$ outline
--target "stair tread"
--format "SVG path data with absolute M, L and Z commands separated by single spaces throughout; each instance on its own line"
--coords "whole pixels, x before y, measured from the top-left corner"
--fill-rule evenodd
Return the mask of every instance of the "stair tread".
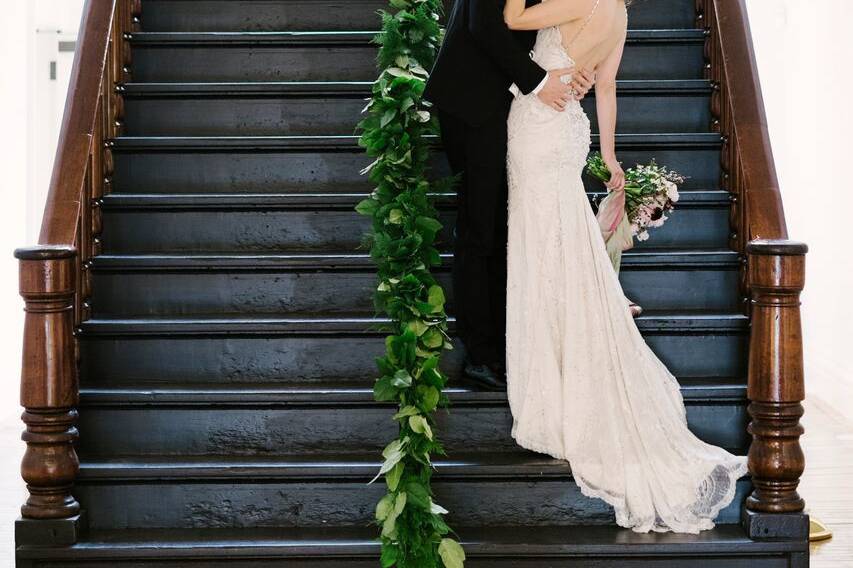
M 168 477 L 203 479 L 228 479 L 254 482 L 257 478 L 300 479 L 351 478 L 368 481 L 374 477 L 382 462 L 381 456 L 373 452 L 367 454 L 252 456 L 133 456 L 105 459 L 81 460 L 80 479 L 85 481 L 111 479 L 160 479 Z M 432 461 L 440 475 L 473 478 L 504 476 L 547 476 L 571 477 L 571 470 L 567 462 L 531 452 L 522 450 L 517 452 L 457 453 L 447 456 L 436 456 Z
M 233 253 L 137 254 L 102 254 L 92 259 L 92 266 L 95 271 L 186 270 L 224 271 L 243 269 L 308 270 L 340 270 L 375 271 L 375 263 L 368 253 L 331 252 L 327 253 L 292 253 L 284 254 L 274 253 L 252 254 Z M 740 254 L 735 251 L 711 249 L 643 249 L 628 251 L 622 257 L 622 267 L 654 266 L 677 267 L 728 267 L 739 266 Z M 453 254 L 446 253 L 441 256 L 445 266 L 452 264 Z
M 18 553 L 25 558 L 114 558 L 198 557 L 206 552 L 218 558 L 224 555 L 231 557 L 269 556 L 273 557 L 313 557 L 356 556 L 375 557 L 379 548 L 375 527 L 281 528 L 272 527 L 244 529 L 209 528 L 205 529 L 150 529 L 92 530 L 77 543 L 68 547 L 18 546 Z M 469 556 L 523 553 L 527 556 L 569 556 L 613 553 L 642 557 L 655 554 L 688 553 L 700 558 L 702 554 L 771 553 L 807 550 L 808 543 L 803 541 L 751 541 L 739 525 L 721 525 L 697 535 L 664 533 L 640 534 L 614 526 L 581 526 L 566 527 L 455 527 Z
M 324 317 L 303 316 L 292 314 L 287 317 L 272 317 L 265 315 L 224 317 L 220 315 L 179 317 L 92 318 L 81 323 L 80 329 L 84 335 L 131 335 L 164 334 L 168 335 L 271 334 L 335 334 L 358 335 L 384 335 L 388 331 L 382 328 L 390 322 L 387 318 L 358 316 Z M 697 310 L 681 310 L 677 312 L 659 312 L 648 310 L 636 320 L 640 331 L 744 331 L 749 323 L 748 316 L 738 313 Z
M 128 404 L 182 404 L 207 405 L 234 404 L 241 405 L 254 404 L 267 406 L 278 404 L 341 405 L 345 404 L 366 405 L 385 404 L 374 401 L 372 386 L 373 378 L 353 379 L 348 380 L 336 379 L 285 384 L 253 383 L 228 384 L 214 383 L 147 382 L 143 381 L 120 387 L 85 384 L 80 390 L 81 406 Z M 746 379 L 741 377 L 678 377 L 682 392 L 686 401 L 746 401 Z M 505 405 L 507 401 L 507 392 L 485 390 L 467 379 L 454 377 L 445 391 L 451 399 L 451 406 L 494 404 Z
M 114 193 L 102 197 L 102 206 L 106 209 L 173 209 L 177 208 L 196 209 L 308 209 L 323 208 L 351 210 L 358 203 L 369 196 L 369 193 L 355 191 L 343 193 Z M 678 206 L 709 204 L 728 206 L 731 200 L 731 194 L 724 190 L 687 190 L 681 192 Z M 432 194 L 438 208 L 452 207 L 455 203 L 455 193 Z M 589 198 L 601 198 L 607 193 L 599 191 L 586 191 Z
M 143 97 L 147 96 L 166 97 L 208 96 L 218 97 L 256 95 L 261 96 L 355 96 L 361 98 L 370 92 L 373 82 L 367 81 L 243 81 L 237 82 L 150 82 L 128 83 L 122 86 L 125 96 L 134 97 Z M 702 79 L 668 80 L 617 80 L 617 91 L 629 94 L 707 94 L 712 91 L 710 81 Z M 595 96 L 594 89 L 589 95 Z
M 208 32 L 135 32 L 129 35 L 131 40 L 135 45 L 258 45 L 324 46 L 332 45 L 371 46 L 378 31 L 230 31 Z M 689 42 L 704 42 L 705 36 L 704 31 L 699 29 L 649 29 L 645 30 L 628 30 L 628 43 Z
M 217 480 L 254 483 L 259 479 L 300 480 L 318 481 L 326 479 L 368 481 L 375 476 L 382 463 L 382 458 L 377 452 L 366 454 L 290 455 L 272 456 L 131 456 L 103 459 L 81 459 L 79 479 L 85 482 L 101 481 L 160 480 L 168 479 Z M 436 456 L 432 461 L 439 477 L 472 479 L 493 478 L 572 478 L 571 468 L 568 462 L 519 448 L 519 451 L 485 452 L 453 452 L 446 456 Z
M 232 149 L 305 150 L 315 149 L 364 151 L 358 144 L 359 137 L 354 135 L 293 135 L 289 136 L 120 136 L 110 143 L 117 150 L 165 150 L 169 149 L 226 150 Z M 718 147 L 723 143 L 719 133 L 709 132 L 707 133 L 637 133 L 616 135 L 616 145 L 623 147 L 635 146 L 688 147 Z M 593 144 L 597 144 L 599 135 L 592 135 Z M 432 140 L 438 141 L 437 137 L 429 136 Z

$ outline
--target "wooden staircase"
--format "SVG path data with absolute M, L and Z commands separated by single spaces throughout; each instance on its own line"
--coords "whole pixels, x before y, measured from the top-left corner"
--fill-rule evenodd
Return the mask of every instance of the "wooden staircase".
M 88 0 L 39 247 L 17 249 L 27 315 L 21 392 L 28 449 L 22 470 L 31 495 L 16 526 L 18 567 L 363 567 L 379 565 L 373 509 L 384 488 L 366 485 L 379 466 L 379 451 L 395 434 L 391 407 L 373 402 L 374 357 L 384 349 L 371 301 L 376 274 L 361 241 L 368 224 L 352 209 L 371 189 L 359 172 L 367 162 L 353 129 L 375 73 L 373 37 L 384 0 Z M 621 278 L 627 293 L 647 309 L 637 323 L 650 345 L 681 381 L 690 426 L 702 439 L 750 457 L 750 472 L 714 530 L 697 535 L 640 535 L 618 528 L 607 505 L 581 496 L 566 464 L 522 450 L 512 443 L 506 393 L 484 392 L 461 378 L 462 350 L 444 356 L 452 408 L 440 416 L 439 430 L 449 454 L 436 462 L 435 488 L 475 567 L 807 567 L 807 520 L 795 488 L 804 466 L 798 444 L 803 380 L 798 296 L 803 284 L 805 245 L 787 240 L 742 0 L 640 0 L 631 9 L 628 45 L 620 77 L 619 157 L 629 164 L 654 159 L 688 175 L 677 210 L 666 226 L 626 255 Z M 454 223 L 454 195 L 436 195 L 447 235 Z M 438 274 L 454 309 L 449 277 L 451 254 Z M 448 170 L 437 143 L 436 175 Z M 588 183 L 590 199 L 600 198 L 601 185 Z

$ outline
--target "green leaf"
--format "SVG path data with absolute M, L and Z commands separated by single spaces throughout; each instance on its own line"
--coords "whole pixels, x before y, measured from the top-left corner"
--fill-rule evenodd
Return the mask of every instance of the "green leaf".
M 413 380 L 411 375 L 404 369 L 399 369 L 395 374 L 391 382 L 392 385 L 399 388 L 407 388 L 411 386 Z
M 405 465 L 400 461 L 396 466 L 386 473 L 385 480 L 386 478 L 386 483 L 390 491 L 396 491 L 404 471 L 405 471 Z
M 374 397 L 376 401 L 381 402 L 396 400 L 399 390 L 393 383 L 392 377 L 388 376 L 383 376 L 374 383 Z
M 376 211 L 379 207 L 379 202 L 372 198 L 367 198 L 358 203 L 356 207 L 356 211 L 362 215 L 368 216 L 372 216 Z
M 380 120 L 380 127 L 383 128 L 387 126 L 395 117 L 397 113 L 397 109 L 393 108 L 385 111 L 382 116 Z
M 428 330 L 428 326 L 421 320 L 417 319 L 412 321 L 408 324 L 408 328 L 414 332 L 418 336 L 420 336 Z
M 423 230 L 431 231 L 432 233 L 436 233 L 441 230 L 443 226 L 441 222 L 434 218 L 426 216 L 419 216 L 416 220 L 416 226 Z
M 384 458 L 388 459 L 390 457 L 401 453 L 404 447 L 408 442 L 408 436 L 407 438 L 394 440 L 387 445 L 383 450 L 382 454 Z
M 441 558 L 445 568 L 463 568 L 466 557 L 463 549 L 459 543 L 452 539 L 448 538 L 443 538 L 438 547 L 438 553 Z
M 428 303 L 433 306 L 433 312 L 439 312 L 444 309 L 444 305 L 446 301 L 442 287 L 438 285 L 434 285 L 429 288 L 428 295 Z
M 422 434 L 430 440 L 433 440 L 433 433 L 425 417 L 419 415 L 409 416 L 409 425 L 412 430 L 417 433 Z
M 440 392 L 434 386 L 426 385 L 418 385 L 417 390 L 420 400 L 419 406 L 423 412 L 432 412 L 437 406 L 440 396 Z
M 393 545 L 388 544 L 384 544 L 381 551 L 380 561 L 382 568 L 390 568 L 396 564 L 398 560 L 398 547 Z
M 393 509 L 394 501 L 394 495 L 389 493 L 389 494 L 384 495 L 376 505 L 375 516 L 378 521 L 384 521 Z
M 401 514 L 405 507 L 407 500 L 407 492 L 400 492 L 397 496 L 395 500 L 394 513 L 397 515 Z
M 406 484 L 405 489 L 408 496 L 408 501 L 413 505 L 428 512 L 430 508 L 431 498 L 429 492 L 420 482 L 413 480 Z
M 442 346 L 444 342 L 444 338 L 440 332 L 433 328 L 431 328 L 422 336 L 422 340 L 427 347 L 434 348 L 438 348 Z
M 443 515 L 448 513 L 448 510 L 430 500 L 430 511 L 432 514 Z
M 399 209 L 392 209 L 389 213 L 388 219 L 390 223 L 394 224 L 398 224 L 402 223 L 403 216 L 403 212 Z
M 411 406 L 412 405 L 403 407 L 399 412 L 397 412 L 393 417 L 396 421 L 397 419 L 404 418 L 416 415 L 420 413 L 419 407 Z

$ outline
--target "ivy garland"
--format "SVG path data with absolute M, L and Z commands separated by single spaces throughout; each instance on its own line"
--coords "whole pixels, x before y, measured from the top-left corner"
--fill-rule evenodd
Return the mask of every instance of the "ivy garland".
M 434 61 L 443 35 L 438 20 L 443 9 L 442 0 L 389 0 L 391 11 L 381 11 L 383 28 L 374 41 L 380 45 L 378 59 L 379 77 L 374 84 L 366 118 L 359 123 L 360 144 L 375 161 L 364 170 L 375 188 L 370 197 L 359 203 L 355 210 L 372 219 L 372 229 L 366 238 L 378 270 L 379 282 L 375 296 L 376 311 L 385 313 L 392 322 L 384 356 L 376 359 L 381 376 L 374 383 L 375 400 L 398 403 L 399 408 L 393 419 L 399 423 L 399 436 L 383 450 L 384 461 L 374 481 L 384 475 L 388 493 L 376 504 L 376 520 L 381 526 L 381 566 L 388 568 L 460 568 L 464 565 L 465 554 L 442 517 L 447 511 L 433 501 L 431 456 L 445 453 L 434 432 L 436 409 L 448 403 L 443 390 L 448 378 L 438 369 L 441 351 L 452 347 L 447 331 L 444 292 L 429 270 L 442 262 L 434 241 L 442 227 L 430 197 L 430 191 L 439 191 L 453 180 L 431 183 L 427 177 L 431 138 L 438 132 L 437 123 L 422 98 L 429 69 Z

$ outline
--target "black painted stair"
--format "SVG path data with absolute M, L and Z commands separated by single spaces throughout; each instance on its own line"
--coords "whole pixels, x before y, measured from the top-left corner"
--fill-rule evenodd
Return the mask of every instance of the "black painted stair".
M 95 204 L 102 209 L 101 253 L 92 260 L 91 318 L 80 325 L 80 477 L 74 493 L 86 511 L 88 530 L 76 545 L 19 545 L 17 565 L 23 568 L 126 568 L 230 567 L 358 568 L 379 565 L 372 511 L 383 485 L 366 485 L 377 469 L 379 451 L 394 435 L 391 406 L 373 401 L 374 358 L 382 352 L 386 321 L 373 312 L 375 272 L 361 240 L 368 225 L 352 208 L 373 189 L 359 171 L 370 162 L 357 145 L 355 127 L 375 73 L 373 35 L 386 0 L 142 0 L 142 31 L 132 34 L 131 81 L 119 88 L 125 102 L 124 135 L 111 142 L 115 169 L 111 192 Z M 747 452 L 746 357 L 749 330 L 739 289 L 740 255 L 729 250 L 731 197 L 720 189 L 720 136 L 710 130 L 712 85 L 703 78 L 703 32 L 694 28 L 694 0 L 640 0 L 631 7 L 628 46 L 619 79 L 620 158 L 628 165 L 653 159 L 689 176 L 671 221 L 625 255 L 620 277 L 628 295 L 647 308 L 637 324 L 650 346 L 679 379 L 690 427 L 700 438 L 741 454 Z M 449 453 L 436 458 L 435 490 L 465 545 L 470 567 L 645 567 L 772 568 L 792 566 L 805 550 L 803 543 L 750 541 L 739 521 L 750 479 L 741 479 L 734 503 L 721 514 L 717 528 L 699 535 L 638 534 L 616 527 L 607 505 L 580 495 L 568 464 L 518 448 L 510 436 L 511 419 L 505 393 L 482 390 L 462 377 L 462 348 L 444 355 L 451 407 L 438 413 L 439 433 Z M 454 221 L 455 195 L 435 195 L 445 228 L 440 246 L 445 252 Z M 437 276 L 446 287 L 452 317 L 451 256 L 446 252 Z M 434 174 L 447 174 L 447 165 L 436 140 Z M 601 184 L 585 180 L 590 201 L 601 199 Z M 594 92 L 583 105 L 594 113 Z

